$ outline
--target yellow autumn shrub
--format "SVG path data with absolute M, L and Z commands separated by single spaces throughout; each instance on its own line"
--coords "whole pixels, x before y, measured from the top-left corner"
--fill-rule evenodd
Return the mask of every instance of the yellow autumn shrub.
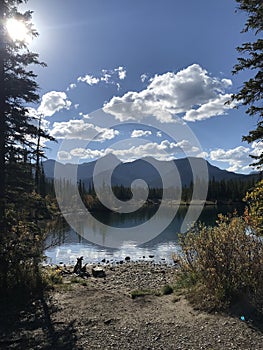
M 248 223 L 252 228 L 256 234 L 263 235 L 263 180 L 262 180 L 256 184 L 251 191 L 247 192 L 247 193 L 244 199 L 248 206 L 246 210 L 246 218 Z
M 218 306 L 228 304 L 240 297 L 247 297 L 258 301 L 262 299 L 263 291 L 263 242 L 259 237 L 248 234 L 246 221 L 242 218 L 237 216 L 229 217 L 219 215 L 217 226 L 213 227 L 199 226 L 194 228 L 188 233 L 180 238 L 181 253 L 179 258 L 182 276 L 185 280 L 190 276 L 193 284 L 203 286 L 202 291 L 211 296 Z

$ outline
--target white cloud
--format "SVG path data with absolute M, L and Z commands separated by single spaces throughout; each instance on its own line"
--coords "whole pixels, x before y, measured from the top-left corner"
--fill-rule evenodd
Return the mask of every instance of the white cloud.
M 218 98 L 216 98 L 204 104 L 200 107 L 196 109 L 191 109 L 185 113 L 183 119 L 187 121 L 193 121 L 191 122 L 198 121 L 208 119 L 214 116 L 221 115 L 225 114 L 228 109 L 229 109 L 229 105 L 224 104 L 231 98 L 231 94 L 227 94 L 223 95 L 219 94 Z M 233 103 L 232 106 L 234 106 Z
M 132 134 L 131 132 L 131 137 L 134 138 L 136 138 L 146 136 L 152 135 L 152 132 L 148 130 L 133 130 Z
M 83 118 L 86 119 L 90 119 L 91 118 L 89 114 L 82 114 Z
M 72 159 L 72 158 L 69 152 L 63 151 L 59 151 L 57 155 L 58 159 L 63 161 Z
M 87 74 L 83 76 L 78 77 L 77 80 L 79 82 L 84 82 L 91 86 L 96 85 L 100 83 L 108 84 L 117 86 L 117 87 L 119 91 L 120 85 L 119 81 L 117 80 L 121 81 L 125 79 L 127 74 L 127 72 L 124 67 L 120 66 L 119 67 L 112 69 L 102 69 L 100 74 L 96 76 L 90 75 L 92 74 Z
M 39 107 L 38 110 L 39 113 L 46 117 L 48 117 L 52 116 L 57 112 L 63 109 L 69 109 L 71 105 L 71 101 L 68 100 L 65 92 L 51 91 L 42 96 L 41 102 Z
M 263 152 L 263 141 L 254 141 L 251 146 L 252 150 L 251 153 L 251 155 L 257 156 L 261 156 Z
M 39 119 L 40 115 L 38 111 L 36 109 L 31 107 L 27 107 L 28 112 L 27 114 L 30 118 L 30 124 L 31 124 L 37 127 L 39 126 Z M 50 122 L 47 120 L 42 116 L 41 117 L 41 128 L 45 130 L 47 130 L 49 128 Z
M 197 147 L 191 145 L 189 141 L 185 140 L 182 140 L 178 142 L 169 142 L 168 140 L 164 140 L 160 143 L 154 142 L 149 142 L 138 145 L 131 145 L 126 148 L 109 148 L 98 150 L 79 148 L 72 149 L 70 152 L 61 151 L 59 155 L 59 159 L 64 160 L 69 160 L 73 157 L 84 159 L 94 159 L 99 158 L 111 153 L 123 161 L 130 161 L 141 158 L 148 157 L 153 157 L 159 160 L 173 160 L 184 153 L 188 156 L 192 156 L 205 158 L 209 158 L 213 161 L 229 163 L 228 171 L 239 172 L 248 172 L 253 169 L 248 165 L 252 162 L 249 154 L 253 154 L 253 150 L 256 150 L 254 154 L 259 154 L 263 149 L 263 142 L 252 144 L 252 150 L 247 147 L 241 146 L 231 149 L 225 150 L 220 148 L 212 151 L 208 154 L 207 152 L 203 152 Z
M 232 81 L 229 79 L 222 79 L 221 81 L 224 85 L 226 88 L 232 86 Z
M 110 80 L 112 76 L 111 74 L 107 73 L 107 71 L 103 70 L 105 71 L 104 75 L 99 79 L 107 84 L 111 83 L 110 82 Z
M 71 90 L 75 88 L 76 88 L 76 84 L 75 83 L 71 83 L 67 89 L 67 91 Z
M 71 156 L 83 159 L 90 159 L 99 158 L 105 155 L 105 152 L 102 150 L 95 150 L 80 148 L 75 148 L 70 151 L 70 154 Z
M 42 116 L 39 113 L 36 109 L 31 107 L 27 107 L 27 117 L 28 115 L 30 119 L 29 123 L 37 128 L 39 127 L 39 119 L 41 116 L 41 121 L 40 126 L 42 130 L 48 131 L 50 123 L 48 120 L 47 120 Z M 33 144 L 37 145 L 38 141 L 38 138 L 36 137 L 32 137 L 28 135 L 26 138 L 28 142 L 30 142 Z M 40 147 L 44 148 L 47 141 L 45 138 L 41 137 L 40 140 Z
M 229 163 L 230 167 L 226 170 L 235 172 L 240 171 L 245 171 L 249 169 L 248 165 L 251 161 L 249 155 L 251 151 L 250 148 L 242 146 L 238 146 L 238 147 L 231 149 L 225 150 L 220 148 L 212 151 L 210 153 L 210 159 L 214 161 L 224 162 Z
M 112 129 L 102 128 L 90 123 L 87 123 L 83 120 L 71 120 L 66 122 L 55 122 L 51 131 L 51 135 L 56 138 L 61 139 L 65 138 L 70 139 L 91 140 L 93 139 L 96 141 L 101 141 L 113 139 L 115 136 L 119 135 L 119 131 Z
M 148 79 L 148 75 L 147 74 L 143 74 L 139 77 L 141 78 L 141 82 L 143 82 L 143 83 Z
M 148 157 L 150 156 L 160 160 L 170 160 L 175 158 L 175 156 L 169 147 L 169 144 L 165 144 L 165 141 L 160 144 L 159 144 L 155 142 L 150 142 L 137 146 L 131 146 L 130 148 L 124 149 L 108 149 L 108 152 L 113 154 L 123 161 L 131 161 L 139 158 Z
M 72 156 L 79 157 L 83 159 L 92 159 L 104 156 L 111 153 L 113 154 L 123 161 L 130 161 L 141 158 L 150 156 L 155 158 L 159 160 L 171 160 L 176 158 L 176 155 L 182 154 L 182 152 L 187 152 L 188 155 L 194 155 L 199 156 L 200 151 L 197 147 L 193 147 L 188 141 L 184 140 L 177 143 L 171 142 L 165 140 L 160 143 L 154 142 L 148 142 L 143 144 L 137 145 L 133 145 L 127 148 L 118 148 L 120 149 L 109 148 L 100 150 L 96 150 L 80 148 L 73 149 L 69 152 Z
M 114 97 L 107 103 L 103 107 L 105 112 L 114 115 L 116 119 L 121 121 L 128 120 L 141 120 L 150 115 L 154 115 L 159 122 L 169 122 L 173 121 L 173 116 L 178 114 L 187 120 L 193 121 L 212 117 L 212 116 L 225 114 L 227 109 L 233 108 L 233 105 L 224 105 L 225 101 L 231 96 L 225 93 L 226 88 L 231 85 L 230 79 L 222 79 L 210 76 L 207 71 L 197 64 L 194 64 L 176 73 L 170 72 L 160 75 L 155 75 L 150 81 L 146 89 L 138 92 L 130 91 L 120 97 Z
M 115 68 L 115 70 L 118 74 L 118 76 L 120 80 L 124 80 L 126 77 L 127 71 L 123 68 L 125 67 L 119 66 L 121 67 Z
M 156 134 L 157 137 L 162 137 L 162 135 L 161 131 L 157 131 Z
M 93 75 L 86 74 L 88 75 L 82 76 L 84 77 L 80 77 L 76 80 L 78 80 L 78 82 L 84 82 L 91 86 L 94 85 L 95 85 L 99 83 L 100 79 L 92 76 Z
M 195 157 L 203 158 L 206 159 L 209 155 L 207 152 L 203 151 L 201 152 L 196 154 Z

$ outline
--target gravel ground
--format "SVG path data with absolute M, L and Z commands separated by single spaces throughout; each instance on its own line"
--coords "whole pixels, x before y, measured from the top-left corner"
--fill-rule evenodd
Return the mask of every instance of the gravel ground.
M 0 349 L 137 349 L 159 350 L 164 349 L 185 350 L 198 349 L 216 350 L 220 349 L 251 350 L 263 350 L 263 337 L 262 328 L 256 326 L 250 322 L 242 321 L 239 315 L 235 316 L 220 314 L 210 314 L 196 310 L 186 301 L 184 297 L 173 294 L 167 295 L 156 295 L 167 284 L 173 285 L 177 273 L 174 267 L 149 263 L 137 263 L 127 262 L 121 265 L 115 266 L 103 265 L 107 277 L 101 278 L 89 277 L 85 279 L 74 278 L 72 284 L 72 274 L 65 274 L 63 278 L 63 284 L 57 287 L 46 296 L 34 302 L 25 309 L 16 313 L 1 313 Z M 146 295 L 134 298 L 131 297 L 133 290 L 147 290 Z M 87 269 L 91 275 L 92 266 L 88 266 Z

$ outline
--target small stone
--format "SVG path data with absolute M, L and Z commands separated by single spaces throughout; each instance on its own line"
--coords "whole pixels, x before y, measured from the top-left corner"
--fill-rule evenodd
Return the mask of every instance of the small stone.
M 109 325 L 112 321 L 112 319 L 108 319 L 104 321 L 105 326 L 106 325 Z

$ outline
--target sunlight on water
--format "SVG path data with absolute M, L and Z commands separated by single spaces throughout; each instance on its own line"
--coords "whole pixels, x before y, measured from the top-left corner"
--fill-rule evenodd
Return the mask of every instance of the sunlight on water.
M 172 223 L 159 235 L 143 244 L 139 245 L 134 242 L 121 240 L 118 248 L 111 248 L 105 244 L 111 240 L 110 231 L 101 232 L 94 226 L 89 226 L 86 221 L 79 220 L 79 224 L 82 232 L 86 233 L 81 236 L 66 224 L 56 226 L 49 230 L 49 234 L 46 243 L 47 248 L 45 252 L 47 257 L 47 264 L 74 264 L 77 257 L 84 256 L 84 262 L 91 263 L 97 263 L 103 260 L 111 262 L 117 262 L 123 260 L 128 256 L 134 261 L 147 260 L 154 260 L 154 262 L 161 262 L 172 263 L 171 255 L 178 251 L 178 233 L 187 208 L 181 208 L 178 212 Z M 151 215 L 151 211 L 148 207 L 143 213 L 126 216 L 102 213 L 100 215 L 102 220 L 107 220 L 107 224 L 110 226 L 128 227 L 130 225 L 136 225 L 148 219 Z M 215 221 L 219 212 L 223 213 L 232 212 L 234 208 L 228 207 L 205 207 L 199 219 L 206 224 L 210 225 Z M 157 220 L 166 220 L 165 214 L 157 218 Z M 96 238 L 99 243 L 92 243 Z
M 171 255 L 179 249 L 176 244 L 172 242 L 158 245 L 156 248 L 146 248 L 138 247 L 132 243 L 128 242 L 119 249 L 112 250 L 90 244 L 83 244 L 79 243 L 75 244 L 67 244 L 51 249 L 46 252 L 47 260 L 47 264 L 75 264 L 77 257 L 84 256 L 84 262 L 95 263 L 101 262 L 104 259 L 110 262 L 115 262 L 123 260 L 128 256 L 134 261 L 146 260 L 153 260 L 150 256 L 154 256 L 154 261 L 157 262 L 161 262 L 172 263 Z

